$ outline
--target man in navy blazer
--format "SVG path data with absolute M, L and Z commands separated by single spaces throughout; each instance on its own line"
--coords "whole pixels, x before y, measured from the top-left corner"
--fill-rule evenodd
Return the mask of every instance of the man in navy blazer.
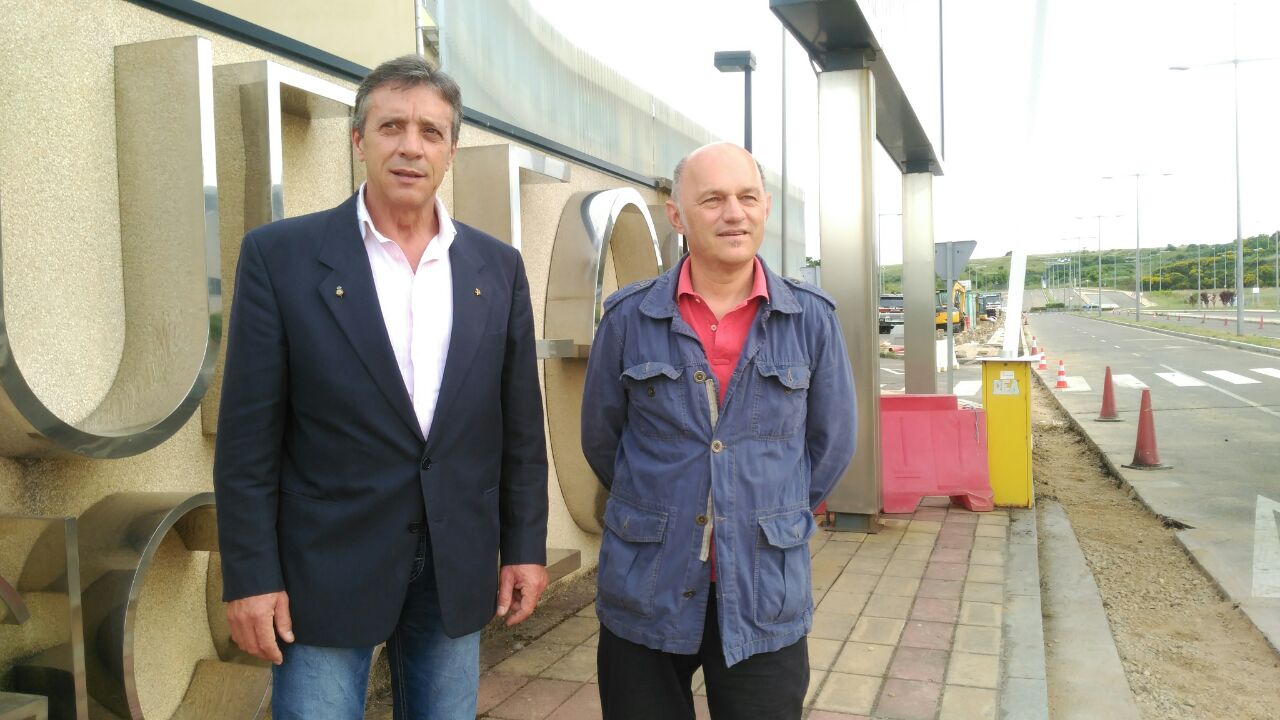
M 456 153 L 463 104 L 457 83 L 416 56 L 404 56 L 375 68 L 358 90 L 351 137 L 369 178 L 356 195 L 332 210 L 264 225 L 243 239 L 231 312 L 214 469 L 224 590 L 233 638 L 243 650 L 274 663 L 273 718 L 361 718 L 372 648 L 386 641 L 391 666 L 396 718 L 474 718 L 479 674 L 479 632 L 496 613 L 512 625 L 528 618 L 546 585 L 547 463 L 528 283 L 520 254 L 514 248 L 450 218 L 436 192 Z

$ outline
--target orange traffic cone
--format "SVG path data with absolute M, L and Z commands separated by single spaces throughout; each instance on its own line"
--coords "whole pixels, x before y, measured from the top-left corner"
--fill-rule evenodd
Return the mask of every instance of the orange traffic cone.
M 1126 468 L 1147 470 L 1154 469 L 1167 469 L 1172 466 L 1163 465 L 1159 460 L 1154 423 L 1154 416 L 1151 408 L 1150 389 L 1143 389 L 1140 410 L 1135 453 L 1132 463 L 1122 466 Z
M 1055 385 L 1055 389 L 1065 389 L 1069 387 L 1066 379 L 1065 366 L 1064 361 L 1060 358 L 1057 374 L 1057 381 Z
M 1224 317 L 1223 320 L 1223 327 L 1228 326 L 1228 318 Z
M 1033 334 L 1030 346 L 1029 355 L 1035 356 L 1037 352 L 1037 339 Z
M 1259 323 L 1258 325 L 1259 329 L 1264 329 L 1264 318 L 1260 314 L 1259 319 Z
M 1118 417 L 1116 408 L 1113 388 L 1111 368 L 1107 365 L 1106 369 L 1103 392 L 1102 407 L 1099 415 L 1095 421 L 1112 422 L 1118 422 L 1123 420 Z
M 1047 370 L 1046 358 L 1044 348 L 1042 347 L 1039 354 L 1039 362 L 1036 370 Z

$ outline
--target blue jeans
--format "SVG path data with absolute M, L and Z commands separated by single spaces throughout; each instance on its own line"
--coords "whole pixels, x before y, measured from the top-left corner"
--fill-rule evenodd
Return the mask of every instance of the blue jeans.
M 431 569 L 431 548 L 425 528 L 420 536 L 419 547 L 401 616 L 386 646 L 391 673 L 394 716 L 395 720 L 471 720 L 475 719 L 479 678 L 479 632 L 455 639 L 446 636 L 440 614 L 435 574 Z M 283 665 L 273 666 L 272 717 L 276 720 L 362 720 L 373 648 L 334 648 L 282 643 Z

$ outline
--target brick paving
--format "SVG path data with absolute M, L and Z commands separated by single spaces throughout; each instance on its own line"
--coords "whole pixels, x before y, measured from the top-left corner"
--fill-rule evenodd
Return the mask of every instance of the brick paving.
M 811 680 L 805 711 L 808 720 L 961 720 L 998 718 L 1001 687 L 1006 675 L 1006 567 L 1009 556 L 1009 513 L 1003 510 L 980 514 L 948 506 L 947 498 L 926 498 L 914 514 L 885 516 L 883 530 L 877 534 L 818 532 L 811 543 L 815 610 L 809 641 Z M 601 717 L 595 676 L 595 651 L 599 627 L 591 604 L 546 634 L 481 674 L 480 717 L 507 720 L 589 720 Z M 709 718 L 700 672 L 694 679 L 697 718 Z

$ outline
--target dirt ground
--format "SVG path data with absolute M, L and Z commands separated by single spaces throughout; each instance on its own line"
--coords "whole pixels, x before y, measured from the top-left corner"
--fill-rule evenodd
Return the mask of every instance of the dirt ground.
M 1220 595 L 1176 541 L 1174 533 L 1113 479 L 1093 449 L 1076 434 L 1046 390 L 1037 384 L 1033 400 L 1034 474 L 1037 498 L 1057 499 L 1066 511 L 1101 593 L 1129 682 L 1144 719 L 1218 718 L 1268 720 L 1280 717 L 1280 658 L 1242 613 Z

